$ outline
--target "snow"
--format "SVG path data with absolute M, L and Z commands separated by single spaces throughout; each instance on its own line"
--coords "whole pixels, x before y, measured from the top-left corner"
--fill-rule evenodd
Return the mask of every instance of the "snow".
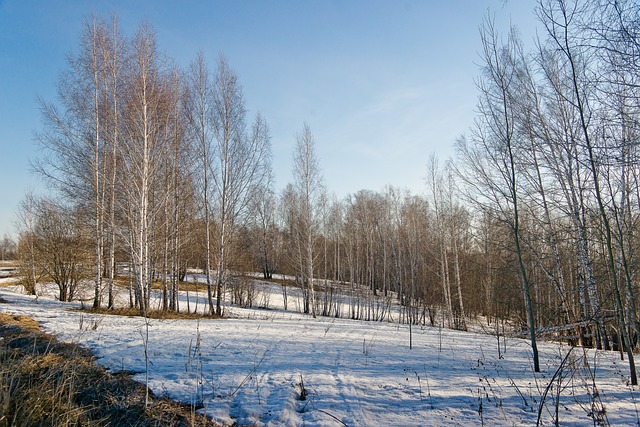
M 541 373 L 533 373 L 530 345 L 525 340 L 510 338 L 500 342 L 504 358 L 498 358 L 496 336 L 432 328 L 412 327 L 413 348 L 409 349 L 409 330 L 407 326 L 386 322 L 366 322 L 332 318 L 317 318 L 277 309 L 281 303 L 278 290 L 273 286 L 262 291 L 272 293 L 268 299 L 276 309 L 253 309 L 227 308 L 229 318 L 217 320 L 148 320 L 150 386 L 155 392 L 186 402 L 198 402 L 204 405 L 201 410 L 222 424 L 266 426 L 352 426 L 485 425 L 490 426 L 535 425 L 543 395 L 550 384 L 541 413 L 541 425 L 554 425 L 557 393 L 559 389 L 558 419 L 562 425 L 594 425 L 593 414 L 604 408 L 601 416 L 611 425 L 640 425 L 638 388 L 628 385 L 628 363 L 620 359 L 619 353 L 587 350 L 554 343 L 539 343 Z M 0 297 L 9 302 L 0 304 L 0 311 L 28 315 L 39 321 L 48 332 L 57 334 L 64 340 L 81 343 L 93 349 L 100 364 L 115 371 L 126 370 L 138 372 L 135 378 L 144 383 L 146 323 L 142 318 L 90 314 L 76 310 L 79 304 L 57 302 L 46 291 L 37 298 L 22 294 L 19 287 L 0 287 Z M 299 399 L 303 388 L 308 393 L 305 400 Z M 558 369 L 569 352 L 566 363 Z

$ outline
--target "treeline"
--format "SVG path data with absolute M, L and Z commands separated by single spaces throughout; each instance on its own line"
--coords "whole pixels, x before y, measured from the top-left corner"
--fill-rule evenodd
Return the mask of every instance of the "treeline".
M 28 197 L 21 211 L 23 230 L 19 247 L 30 284 L 45 274 L 61 286 L 60 299 L 71 298 L 79 279 L 94 278 L 94 306 L 112 306 L 116 262 L 129 264 L 134 288 L 130 304 L 146 311 L 153 281 L 162 283 L 163 309 L 178 310 L 178 287 L 188 268 L 201 268 L 206 276 L 208 311 L 221 314 L 226 296 L 234 294 L 232 275 L 258 271 L 268 280 L 276 273 L 292 277 L 303 294 L 302 310 L 309 314 L 428 324 L 464 329 L 469 318 L 482 314 L 491 322 L 508 320 L 529 329 L 537 365 L 536 336 L 540 328 L 555 327 L 575 335 L 575 341 L 600 348 L 625 350 L 632 364 L 640 330 L 637 309 L 640 188 L 638 157 L 640 65 L 640 6 L 632 1 L 541 0 L 535 10 L 541 30 L 532 48 L 526 48 L 515 29 L 499 35 L 489 18 L 480 27 L 483 46 L 476 126 L 457 142 L 457 158 L 440 165 L 435 156 L 427 160 L 425 193 L 418 195 L 390 186 L 378 192 L 362 191 L 338 201 L 324 186 L 312 131 L 306 123 L 298 134 L 293 157 L 293 182 L 276 192 L 272 178 L 268 124 L 260 114 L 249 120 L 239 79 L 222 56 L 211 73 L 201 53 L 185 70 L 157 53 L 152 29 L 146 23 L 130 39 L 120 34 L 116 19 L 109 22 L 93 17 L 86 21 L 77 53 L 72 54 L 60 84 L 57 104 L 42 102 L 44 129 L 38 139 L 48 155 L 38 167 L 55 185 L 62 202 Z

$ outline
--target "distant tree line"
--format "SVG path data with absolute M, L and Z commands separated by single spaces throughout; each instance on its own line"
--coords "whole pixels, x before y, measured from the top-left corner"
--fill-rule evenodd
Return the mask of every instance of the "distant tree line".
M 0 260 L 4 261 L 7 260 L 16 260 L 17 256 L 17 245 L 13 239 L 7 235 L 4 235 L 0 241 Z
M 232 276 L 259 271 L 265 279 L 292 278 L 281 283 L 286 306 L 288 286 L 299 288 L 304 298 L 298 309 L 308 314 L 436 325 L 465 330 L 469 319 L 480 315 L 496 327 L 505 320 L 529 330 L 537 370 L 536 338 L 541 329 L 554 327 L 574 335 L 576 343 L 627 352 L 634 382 L 633 349 L 637 349 L 640 326 L 637 309 L 640 194 L 638 147 L 640 108 L 640 4 L 624 0 L 540 0 L 535 12 L 542 29 L 531 49 L 526 48 L 516 29 L 499 35 L 489 17 L 481 26 L 482 58 L 476 125 L 456 142 L 457 158 L 440 164 L 436 156 L 426 160 L 426 192 L 418 195 L 390 186 L 378 192 L 360 191 L 339 201 L 325 189 L 311 126 L 305 124 L 297 135 L 293 158 L 293 182 L 276 192 L 272 178 L 269 128 L 262 115 L 249 119 L 239 79 L 223 56 L 210 72 L 202 53 L 184 70 L 157 53 L 152 27 L 145 23 L 130 39 L 120 34 L 117 22 L 91 17 L 85 22 L 78 51 L 69 56 L 67 69 L 60 81 L 57 103 L 41 102 L 44 128 L 38 139 L 47 154 L 38 167 L 56 188 L 59 202 L 28 197 L 21 211 L 20 253 L 33 284 L 42 275 L 56 280 L 55 269 L 42 264 L 63 263 L 73 278 L 61 277 L 68 299 L 79 279 L 93 278 L 95 307 L 112 305 L 117 262 L 130 265 L 131 305 L 147 311 L 153 281 L 160 283 L 164 310 L 180 310 L 177 295 L 188 268 L 199 268 L 205 273 L 209 313 L 223 313 L 225 297 L 236 303 L 247 302 Z M 50 250 L 63 259 L 35 262 Z M 59 251 L 51 239 L 72 242 Z

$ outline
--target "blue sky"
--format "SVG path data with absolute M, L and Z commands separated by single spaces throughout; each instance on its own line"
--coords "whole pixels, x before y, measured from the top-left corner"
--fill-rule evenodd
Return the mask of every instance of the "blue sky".
M 32 135 L 42 126 L 36 96 L 52 101 L 56 99 L 56 82 L 66 66 L 66 55 L 77 48 L 81 23 L 91 13 L 106 17 L 117 12 L 124 33 L 130 36 L 145 18 L 156 28 L 158 48 L 184 68 L 201 49 L 212 69 L 219 54 L 223 53 L 240 78 L 250 115 L 259 111 L 266 117 L 272 132 L 273 162 L 278 189 L 291 180 L 292 155 L 296 134 L 307 121 L 315 137 L 319 159 L 328 190 L 340 197 L 365 189 L 380 190 L 387 184 L 409 189 L 415 193 L 424 191 L 425 163 L 433 151 L 443 158 L 453 155 L 452 143 L 472 125 L 477 94 L 474 83 L 478 73 L 480 42 L 477 29 L 489 10 L 495 17 L 497 27 L 505 31 L 511 23 L 518 27 L 526 40 L 535 34 L 534 0 L 485 0 L 415 1 L 391 0 L 277 1 L 273 0 L 207 1 L 88 1 L 72 0 L 62 1 L 0 0 L 0 236 L 15 233 L 14 220 L 18 205 L 26 192 L 47 193 L 42 180 L 30 172 L 30 161 L 41 155 Z

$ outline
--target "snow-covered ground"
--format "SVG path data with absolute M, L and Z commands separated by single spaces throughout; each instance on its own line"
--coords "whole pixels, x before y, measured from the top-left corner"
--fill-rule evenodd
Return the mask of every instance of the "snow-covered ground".
M 615 426 L 640 425 L 640 392 L 628 384 L 628 364 L 615 352 L 599 352 L 549 343 L 539 343 L 542 373 L 533 374 L 530 345 L 524 340 L 509 338 L 503 343 L 504 357 L 499 359 L 495 336 L 431 328 L 412 328 L 413 348 L 409 349 L 409 330 L 406 325 L 311 317 L 278 309 L 242 309 L 233 307 L 227 310 L 231 317 L 220 320 L 149 320 L 149 385 L 157 393 L 187 402 L 201 401 L 207 414 L 221 423 L 262 426 L 421 426 L 480 425 L 493 426 L 536 425 L 542 400 L 546 396 L 541 412 L 541 425 L 554 425 L 557 415 L 561 425 L 596 425 L 594 418 Z M 145 358 L 144 348 L 145 322 L 143 318 L 95 315 L 72 310 L 78 304 L 60 303 L 45 294 L 36 298 L 21 294 L 18 287 L 0 288 L 0 297 L 9 302 L 0 304 L 0 311 L 28 315 L 41 322 L 47 331 L 58 334 L 62 339 L 81 343 L 95 350 L 99 363 L 111 369 L 142 372 L 135 377 L 144 382 Z M 278 292 L 269 297 L 277 308 Z M 308 393 L 305 400 L 299 399 L 303 388 Z

